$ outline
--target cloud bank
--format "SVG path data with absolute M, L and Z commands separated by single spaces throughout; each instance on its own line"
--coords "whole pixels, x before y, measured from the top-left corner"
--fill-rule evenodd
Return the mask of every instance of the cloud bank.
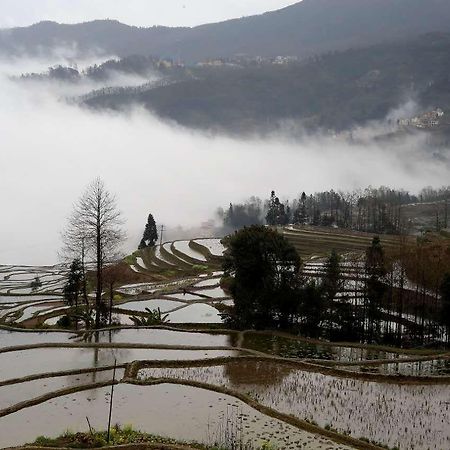
M 2 200 L 2 218 L 0 227 L 0 264 L 51 264 L 56 262 L 60 233 L 74 203 L 89 182 L 97 176 L 103 178 L 109 190 L 116 194 L 130 238 L 125 250 L 136 248 L 148 214 L 152 212 L 158 222 L 171 226 L 194 226 L 211 217 L 217 207 L 255 195 L 266 198 L 273 188 L 282 196 L 296 197 L 302 191 L 310 193 L 327 189 L 352 189 L 360 187 L 386 185 L 415 191 L 426 185 L 448 185 L 450 170 L 449 161 L 435 158 L 420 139 L 411 137 L 393 146 L 376 145 L 372 143 L 353 145 L 331 138 L 314 137 L 298 141 L 282 135 L 261 139 L 257 137 L 244 140 L 222 136 L 211 136 L 165 123 L 147 112 L 137 108 L 125 115 L 92 112 L 60 101 L 61 85 L 17 84 L 5 76 L 36 64 L 30 61 L 20 62 L 0 66 L 0 132 L 1 140 L 0 163 L 0 189 Z

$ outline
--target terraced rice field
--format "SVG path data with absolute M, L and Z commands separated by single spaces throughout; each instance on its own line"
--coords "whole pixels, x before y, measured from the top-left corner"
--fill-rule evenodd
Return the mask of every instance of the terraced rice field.
M 194 240 L 194 243 L 206 247 L 213 256 L 222 256 L 224 251 L 225 251 L 225 248 L 219 239 L 214 239 L 210 238 L 212 239 L 198 239 Z
M 301 256 L 306 260 L 327 257 L 333 249 L 342 254 L 352 253 L 353 252 L 360 253 L 365 251 L 370 245 L 374 236 L 373 234 L 343 230 L 326 228 L 302 226 L 289 226 L 280 230 L 285 238 L 295 247 Z M 381 239 L 383 247 L 390 247 L 399 245 L 399 237 L 392 235 L 382 235 Z
M 447 424 L 449 418 L 448 405 L 450 390 L 448 386 L 410 386 L 370 382 L 352 379 L 344 379 L 297 369 L 268 361 L 259 362 L 250 360 L 245 362 L 239 360 L 220 365 L 206 365 L 202 367 L 141 369 L 138 373 L 138 378 L 142 380 L 163 379 L 190 381 L 218 387 L 227 386 L 232 390 L 249 396 L 256 401 L 270 408 L 301 419 L 316 422 L 322 427 L 330 426 L 342 432 L 358 437 L 365 437 L 392 447 L 407 448 L 431 448 L 442 449 L 449 448 L 450 438 L 450 429 L 442 424 Z
M 189 246 L 189 241 L 176 241 L 172 244 L 174 244 L 175 249 L 188 257 L 199 261 L 199 263 L 203 263 L 207 262 L 207 258 L 201 253 L 193 249 Z
M 158 386 L 144 387 L 122 384 L 116 387 L 114 421 L 121 423 L 133 423 L 137 429 L 148 430 L 158 430 L 159 434 L 186 441 L 202 441 L 210 445 L 221 437 L 224 424 L 231 420 L 244 423 L 246 440 L 259 445 L 269 440 L 283 449 L 298 449 L 298 448 L 343 450 L 350 447 L 335 444 L 329 440 L 298 429 L 281 421 L 266 416 L 233 397 L 197 388 L 167 384 Z M 104 413 L 108 408 L 110 388 L 99 388 L 59 397 L 51 401 L 50 407 L 44 404 L 24 410 L 0 420 L 0 446 L 11 446 L 16 442 L 8 431 L 25 423 L 29 424 L 22 433 L 24 440 L 32 441 L 44 428 L 51 437 L 66 429 L 78 430 L 86 428 L 86 416 L 88 412 L 91 425 L 97 429 L 104 427 Z
M 65 279 L 67 271 L 64 266 L 33 267 L 23 266 L 6 266 L 0 266 L 0 295 L 24 295 L 46 293 L 52 294 L 61 292 Z M 32 283 L 38 278 L 41 284 L 33 288 Z
M 218 240 L 197 240 L 172 243 L 144 252 L 131 263 L 140 273 L 159 274 L 160 281 L 123 286 L 117 290 L 123 297 L 114 303 L 114 318 L 122 324 L 96 332 L 83 330 L 69 332 L 58 330 L 56 323 L 64 310 L 59 295 L 16 295 L 3 285 L 5 295 L 0 297 L 0 448 L 28 443 L 44 433 L 53 438 L 69 428 L 74 431 L 87 431 L 86 414 L 93 428 L 104 429 L 109 406 L 111 385 L 117 382 L 113 414 L 113 423 L 132 424 L 137 429 L 185 441 L 193 440 L 209 444 L 223 439 L 224 429 L 232 422 L 234 432 L 255 446 L 267 441 L 279 449 L 347 450 L 352 448 L 378 449 L 360 438 L 403 450 L 450 449 L 450 373 L 450 355 L 444 352 L 408 351 L 313 341 L 275 333 L 224 330 L 217 306 L 233 303 L 220 286 L 220 255 L 223 251 Z M 160 308 L 171 321 L 160 327 L 129 327 L 131 315 L 145 315 L 145 308 Z M 5 283 L 28 283 L 42 268 L 26 270 L 3 266 L 3 274 L 18 274 Z M 321 270 L 321 260 L 313 259 L 308 262 L 309 277 Z M 52 328 L 32 330 L 44 323 Z M 114 363 L 119 366 L 113 381 Z M 12 328 L 19 325 L 30 329 Z
M 408 385 L 408 377 L 392 376 L 392 381 L 358 378 L 372 375 L 357 373 L 366 363 L 380 364 L 369 368 L 385 366 L 386 359 L 398 365 L 401 360 L 415 356 L 368 349 L 315 343 L 267 333 L 187 331 L 168 327 L 107 329 L 98 332 L 22 331 L 0 330 L 0 446 L 17 445 L 36 438 L 38 427 L 44 426 L 48 435 L 56 436 L 69 426 L 74 430 L 86 430 L 85 414 L 87 410 L 92 426 L 100 426 L 108 406 L 108 395 L 114 361 L 121 367 L 116 376 L 120 382 L 114 412 L 114 420 L 175 438 L 210 442 L 219 431 L 223 421 L 235 417 L 247 439 L 255 443 L 269 440 L 280 448 L 293 449 L 300 445 L 315 449 L 353 449 L 351 440 L 345 443 L 325 430 L 329 425 L 356 438 L 365 437 L 387 444 L 406 443 L 399 448 L 425 448 L 423 441 L 441 446 L 448 438 L 447 433 L 436 433 L 437 422 L 448 419 L 448 408 L 444 407 L 450 394 L 444 373 L 432 381 L 424 377 L 423 385 L 415 378 L 411 378 L 417 384 Z M 20 429 L 19 424 L 24 420 L 31 425 L 26 432 L 16 436 L 1 430 Z M 171 414 L 190 429 L 167 426 Z M 420 433 L 411 434 L 410 430 L 421 422 L 427 424 Z M 342 369 L 325 367 L 329 360 L 342 364 Z M 285 414 L 294 414 L 298 421 L 284 421 Z M 270 359 L 258 362 L 263 354 L 272 355 Z M 278 356 L 292 359 L 292 366 Z M 309 364 L 307 360 L 318 360 L 321 364 Z M 316 422 L 319 426 L 309 425 L 305 420 Z M 344 365 L 350 362 L 359 364 L 354 367 Z M 376 416 L 367 413 L 375 408 Z

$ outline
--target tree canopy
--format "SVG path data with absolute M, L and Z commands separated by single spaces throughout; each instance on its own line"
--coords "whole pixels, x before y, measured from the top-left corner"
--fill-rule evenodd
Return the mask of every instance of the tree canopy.
M 78 306 L 78 299 L 83 287 L 84 272 L 82 264 L 79 259 L 74 259 L 71 264 L 69 272 L 67 281 L 63 289 L 64 298 L 68 305 L 73 306 L 73 305 Z
M 149 214 L 148 218 L 143 235 L 142 239 L 139 245 L 139 249 L 143 249 L 147 247 L 154 247 L 158 239 L 158 234 L 156 224 L 153 215 Z
M 225 253 L 224 270 L 226 276 L 231 277 L 230 289 L 235 302 L 235 319 L 242 326 L 264 327 L 272 323 L 275 319 L 288 316 L 296 294 L 301 282 L 300 272 L 301 260 L 295 249 L 285 238 L 275 231 L 262 226 L 253 226 L 243 229 L 224 239 L 227 249 Z

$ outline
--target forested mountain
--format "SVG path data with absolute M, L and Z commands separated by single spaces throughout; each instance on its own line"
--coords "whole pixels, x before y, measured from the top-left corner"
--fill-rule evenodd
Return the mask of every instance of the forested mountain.
M 450 111 L 450 34 L 433 33 L 396 44 L 382 44 L 368 48 L 337 52 L 303 61 L 280 64 L 269 62 L 254 64 L 224 63 L 218 66 L 195 66 L 186 70 L 184 81 L 143 91 L 127 90 L 94 96 L 85 102 L 89 107 L 118 109 L 138 103 L 162 116 L 188 126 L 199 128 L 219 128 L 235 131 L 250 131 L 256 128 L 268 129 L 284 119 L 291 120 L 307 128 L 319 129 L 345 130 L 368 121 L 384 119 L 391 110 L 398 107 L 409 98 L 418 103 L 418 113 L 440 107 L 446 112 Z M 442 122 L 448 121 L 447 113 Z
M 217 57 L 229 57 L 241 54 L 266 56 L 289 55 L 303 57 L 330 51 L 371 45 L 391 40 L 396 40 L 434 31 L 450 31 L 450 2 L 446 0 L 305 0 L 281 10 L 259 15 L 191 28 L 170 28 L 164 27 L 138 28 L 107 20 L 73 25 L 64 25 L 51 22 L 44 22 L 28 27 L 0 31 L 0 53 L 13 54 L 24 52 L 31 54 L 47 52 L 56 47 L 69 46 L 83 53 L 100 49 L 106 53 L 121 56 L 135 54 L 152 55 L 160 57 L 180 59 L 189 63 Z
M 181 75 L 185 74 L 186 70 L 184 66 L 173 65 L 171 62 L 154 58 L 150 56 L 133 55 L 124 58 L 108 60 L 101 64 L 97 64 L 90 66 L 83 70 L 79 70 L 75 67 L 71 67 L 59 65 L 51 67 L 46 72 L 40 73 L 25 73 L 21 75 L 20 80 L 46 81 L 77 82 L 87 79 L 99 82 L 103 82 L 107 84 L 110 79 L 118 75 L 133 75 L 138 76 L 144 79 L 156 74 L 162 77 L 172 75 L 175 73 Z

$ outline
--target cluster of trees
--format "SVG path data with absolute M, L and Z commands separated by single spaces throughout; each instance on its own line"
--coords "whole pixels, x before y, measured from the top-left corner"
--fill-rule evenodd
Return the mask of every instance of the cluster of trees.
M 272 226 L 279 225 L 286 225 L 290 223 L 291 216 L 291 212 L 290 208 L 289 203 L 283 204 L 276 195 L 275 191 L 272 191 L 267 206 L 267 213 L 265 219 L 267 224 Z
M 417 201 L 422 202 L 426 202 L 447 201 L 450 197 L 450 186 L 444 186 L 440 188 L 434 188 L 429 186 L 422 189 L 419 193 Z
M 339 257 L 334 251 L 326 265 L 326 275 L 321 283 L 307 277 L 302 272 L 302 262 L 294 247 L 281 235 L 275 231 L 262 226 L 253 226 L 244 229 L 226 238 L 227 249 L 223 266 L 229 290 L 234 299 L 234 306 L 226 316 L 227 321 L 240 328 L 250 328 L 263 329 L 267 328 L 296 329 L 306 335 L 317 337 L 322 334 L 322 327 L 327 318 L 335 315 L 332 311 L 332 301 L 341 288 L 339 265 Z
M 108 264 L 119 259 L 118 249 L 125 236 L 121 228 L 122 222 L 121 215 L 117 207 L 115 197 L 107 190 L 103 181 L 97 177 L 88 187 L 76 203 L 63 234 L 63 241 L 64 245 L 62 253 L 63 257 L 71 262 L 68 280 L 64 288 L 64 294 L 67 301 L 77 307 L 80 295 L 82 295 L 85 307 L 83 316 L 90 316 L 93 310 L 95 327 L 99 328 L 101 324 L 105 323 L 108 317 L 108 308 L 103 297 L 103 292 L 105 285 L 105 271 Z M 87 266 L 95 270 L 95 301 L 92 308 L 87 293 Z
M 356 190 L 352 192 L 344 192 L 331 190 L 308 195 L 304 191 L 298 199 L 281 201 L 273 190 L 268 200 L 263 201 L 256 197 L 252 197 L 243 204 L 231 204 L 227 210 L 219 210 L 219 215 L 226 230 L 235 230 L 245 226 L 266 224 L 273 226 L 282 226 L 288 224 L 303 224 L 327 226 L 335 225 L 339 227 L 380 234 L 400 234 L 408 231 L 409 225 L 409 218 L 402 212 L 405 205 L 435 201 L 443 201 L 438 228 L 445 228 L 449 226 L 448 211 L 448 204 L 450 197 L 450 187 L 444 187 L 438 190 L 427 188 L 423 189 L 419 196 L 413 195 L 406 191 L 393 189 L 385 187 L 375 188 L 370 187 L 363 190 Z
M 147 76 L 151 72 L 157 71 L 160 67 L 160 60 L 150 56 L 133 55 L 124 58 L 108 60 L 99 65 L 96 64 L 87 68 L 83 73 L 88 78 L 101 81 L 107 79 L 111 76 L 111 73 L 117 73 L 135 75 L 139 75 L 143 77 Z
M 68 82 L 78 82 L 85 78 L 96 81 L 106 81 L 111 78 L 114 74 L 137 75 L 144 78 L 151 74 L 160 72 L 161 74 L 170 73 L 173 71 L 184 73 L 184 69 L 174 65 L 172 61 L 161 60 L 150 56 L 133 55 L 124 58 L 108 60 L 101 64 L 95 64 L 83 70 L 79 70 L 76 66 L 71 67 L 59 65 L 52 66 L 45 73 L 30 73 L 22 74 L 21 79 L 26 80 L 42 81 L 47 79 Z
M 87 188 L 76 204 L 63 234 L 63 240 L 64 246 L 62 252 L 63 259 L 70 262 L 67 280 L 63 288 L 64 297 L 68 305 L 75 308 L 68 317 L 64 318 L 64 326 L 77 325 L 78 321 L 84 321 L 87 327 L 99 327 L 112 322 L 112 312 L 114 296 L 114 288 L 119 281 L 128 277 L 129 269 L 128 265 L 120 261 L 119 247 L 125 236 L 121 227 L 122 223 L 121 214 L 118 210 L 115 198 L 106 188 L 101 179 L 96 179 Z M 159 239 L 156 224 L 152 214 L 149 214 L 139 249 L 153 247 Z M 93 304 L 87 293 L 90 289 L 95 289 L 95 300 Z M 109 300 L 106 299 L 105 292 L 109 293 Z
M 264 222 L 263 216 L 264 206 L 262 200 L 257 197 L 252 197 L 244 203 L 236 204 L 230 203 L 229 208 L 225 211 L 220 207 L 218 211 L 218 215 L 223 224 L 223 228 L 227 231 L 235 230 L 246 226 L 257 225 L 262 225 Z
M 450 331 L 450 250 L 446 244 L 432 242 L 413 245 L 406 242 L 395 249 L 385 250 L 379 237 L 375 237 L 364 255 L 354 255 L 343 260 L 334 250 L 323 266 L 314 270 L 304 265 L 293 247 L 282 235 L 271 229 L 261 226 L 251 226 L 243 229 L 226 238 L 227 250 L 224 263 L 225 276 L 235 304 L 225 315 L 229 323 L 240 328 L 277 328 L 298 332 L 311 337 L 323 337 L 334 340 L 351 340 L 369 343 L 381 343 L 401 345 L 414 345 L 449 341 Z

